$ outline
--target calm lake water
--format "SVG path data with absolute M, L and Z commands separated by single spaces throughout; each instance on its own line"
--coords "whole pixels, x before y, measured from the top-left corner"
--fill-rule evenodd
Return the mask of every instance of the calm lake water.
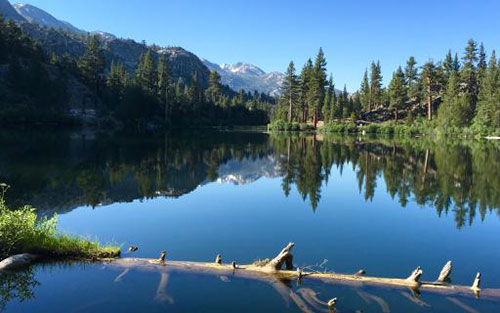
M 500 289 L 500 144 L 443 140 L 434 142 L 421 138 L 399 140 L 388 138 L 328 137 L 247 132 L 199 132 L 152 136 L 138 136 L 84 132 L 57 134 L 48 132 L 26 133 L 2 131 L 0 137 L 0 180 L 12 185 L 7 196 L 9 206 L 14 207 L 28 203 L 38 208 L 40 215 L 59 214 L 59 229 L 67 233 L 98 238 L 103 243 L 123 244 L 123 256 L 158 258 L 161 250 L 168 250 L 168 258 L 175 260 L 213 261 L 220 252 L 225 262 L 251 263 L 257 259 L 274 256 L 290 241 L 296 242 L 294 264 L 317 270 L 352 273 L 362 268 L 371 276 L 406 277 L 419 265 L 424 268 L 423 280 L 434 281 L 447 260 L 455 262 L 452 277 L 455 284 L 471 285 L 477 271 L 483 274 L 482 287 Z M 323 284 L 305 279 L 301 285 L 284 281 L 278 285 L 231 276 L 216 276 L 174 272 L 163 273 L 133 270 L 119 279 L 121 269 L 101 264 L 59 264 L 37 266 L 14 277 L 2 278 L 0 311 L 15 312 L 326 312 L 325 307 L 315 306 L 310 296 L 314 292 L 323 302 L 337 296 L 339 312 L 500 312 L 500 302 L 472 297 L 443 296 L 425 292 L 416 296 L 410 290 Z M 132 254 L 125 252 L 130 245 L 137 245 L 139 250 Z M 297 301 L 305 303 L 307 310 L 298 306 Z

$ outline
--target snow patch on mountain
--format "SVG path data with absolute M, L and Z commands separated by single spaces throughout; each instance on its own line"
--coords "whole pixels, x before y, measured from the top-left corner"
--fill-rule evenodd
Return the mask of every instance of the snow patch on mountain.
M 258 91 L 275 96 L 279 95 L 284 76 L 281 72 L 275 72 L 267 73 L 258 67 L 248 63 L 241 62 L 231 65 L 226 63 L 216 64 L 202 58 L 203 63 L 212 71 L 216 71 L 220 74 L 222 83 L 237 91 L 242 89 L 248 92 Z

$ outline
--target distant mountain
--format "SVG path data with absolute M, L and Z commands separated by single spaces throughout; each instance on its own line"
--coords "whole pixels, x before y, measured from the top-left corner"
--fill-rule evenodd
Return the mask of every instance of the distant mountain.
M 48 13 L 32 5 L 18 4 L 12 6 L 8 0 L 0 0 L 0 12 L 8 19 L 18 22 L 24 31 L 39 42 L 43 48 L 48 54 L 52 53 L 61 56 L 67 53 L 76 59 L 84 54 L 87 34 L 99 35 L 102 40 L 104 54 L 109 66 L 111 61 L 122 62 L 129 71 L 133 73 L 139 60 L 140 55 L 148 50 L 148 46 L 130 39 L 118 38 L 112 34 L 100 31 L 89 32 L 77 28 L 67 22 L 59 20 Z M 208 85 L 209 70 L 196 55 L 179 47 L 161 48 L 155 52 L 155 56 L 166 55 L 174 81 L 181 77 L 189 83 L 193 73 L 198 72 L 201 84 L 205 89 Z
M 217 182 L 220 183 L 225 184 L 244 185 L 252 183 L 263 177 L 274 178 L 281 175 L 281 169 L 278 161 L 274 156 L 270 155 L 264 157 L 255 159 L 251 158 L 236 159 L 232 159 L 221 165 L 218 170 L 218 177 Z
M 230 65 L 225 63 L 219 65 L 206 60 L 202 59 L 203 63 L 212 71 L 217 71 L 221 76 L 222 83 L 227 85 L 237 91 L 242 89 L 248 92 L 253 92 L 254 90 L 275 96 L 280 95 L 280 89 L 284 76 L 282 73 L 276 72 L 267 73 L 255 65 L 240 62 L 234 65 Z
M 35 23 L 43 26 L 56 29 L 60 29 L 80 34 L 85 34 L 86 32 L 82 30 L 77 28 L 71 24 L 67 22 L 59 20 L 54 17 L 45 11 L 34 6 L 27 4 L 20 3 L 16 3 L 13 7 L 17 12 L 20 15 L 27 21 L 31 23 Z
M 25 20 L 11 5 L 8 0 L 0 0 L 0 11 L 5 19 L 12 20 L 19 22 L 25 21 Z

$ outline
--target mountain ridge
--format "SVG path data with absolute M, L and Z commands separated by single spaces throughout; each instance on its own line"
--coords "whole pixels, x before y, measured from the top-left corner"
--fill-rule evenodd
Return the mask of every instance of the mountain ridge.
M 252 64 L 243 62 L 239 62 L 233 65 L 227 63 L 217 64 L 205 59 L 201 59 L 205 66 L 212 71 L 218 72 L 221 77 L 221 81 L 235 90 L 240 90 L 242 89 L 247 92 L 252 92 L 256 90 L 260 92 L 274 96 L 280 95 L 281 91 L 280 91 L 282 82 L 284 78 L 284 74 L 276 71 L 267 73 L 258 67 Z
M 21 3 L 17 3 L 12 6 L 17 12 L 20 15 L 27 21 L 31 23 L 36 23 L 42 26 L 65 30 L 79 34 L 84 34 L 87 32 L 74 26 L 70 23 L 65 21 L 60 20 L 56 18 L 47 12 L 32 5 L 28 4 Z
M 122 62 L 129 71 L 133 73 L 141 54 L 148 50 L 148 46 L 131 39 L 119 38 L 112 34 L 102 31 L 88 31 L 77 28 L 67 21 L 60 20 L 43 10 L 33 5 L 21 3 L 12 4 L 7 0 L 0 0 L 0 10 L 6 17 L 20 23 L 23 29 L 34 38 L 39 41 L 47 52 L 61 56 L 67 53 L 76 58 L 82 55 L 85 49 L 85 39 L 87 35 L 99 35 L 103 43 L 104 52 L 108 61 Z M 166 55 L 170 65 L 174 79 L 181 77 L 188 83 L 193 72 L 198 71 L 202 86 L 208 86 L 209 71 L 217 71 L 221 76 L 221 82 L 235 91 L 244 90 L 248 92 L 256 91 L 274 96 L 280 95 L 281 85 L 284 78 L 283 74 L 279 72 L 273 72 L 267 73 L 251 63 L 239 62 L 233 65 L 223 63 L 219 65 L 201 58 L 190 52 L 179 47 L 155 48 L 155 56 Z

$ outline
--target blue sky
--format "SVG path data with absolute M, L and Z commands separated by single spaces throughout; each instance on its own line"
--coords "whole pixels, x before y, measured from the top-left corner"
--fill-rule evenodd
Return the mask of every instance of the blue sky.
M 358 88 L 364 70 L 372 60 L 380 60 L 386 84 L 398 64 L 403 64 L 410 55 L 414 55 L 420 64 L 430 59 L 441 60 L 449 48 L 461 54 L 469 37 L 484 43 L 487 50 L 500 49 L 500 0 L 426 0 L 412 1 L 396 0 L 390 1 L 266 0 L 237 1 L 221 0 L 206 1 L 196 0 L 70 0 L 25 0 L 30 4 L 40 7 L 60 19 L 66 20 L 78 27 L 87 30 L 103 30 L 119 36 L 167 46 L 181 46 L 208 60 L 218 63 L 234 63 L 241 61 L 252 63 L 268 71 L 284 71 L 290 60 L 300 69 L 308 57 L 314 57 L 319 47 L 323 47 L 328 61 L 328 70 L 332 72 L 337 87 L 342 88 L 345 82 L 350 92 Z

